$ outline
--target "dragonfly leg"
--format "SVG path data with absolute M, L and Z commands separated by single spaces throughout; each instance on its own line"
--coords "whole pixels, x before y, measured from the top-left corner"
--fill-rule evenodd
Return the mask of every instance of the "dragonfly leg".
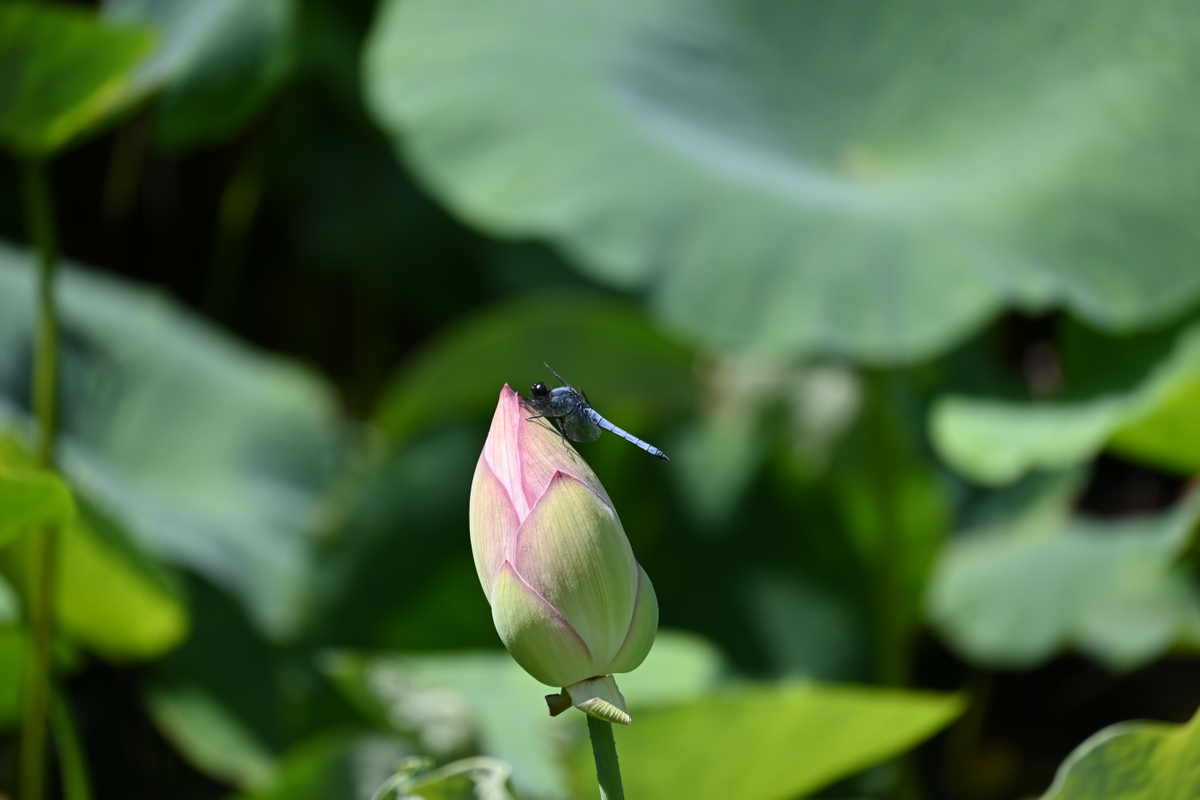
M 559 432 L 564 443 L 566 443 L 567 439 L 564 432 L 561 427 L 556 418 L 543 415 L 534 415 L 525 419 L 531 422 L 542 419 L 549 420 L 553 429 L 557 432 Z

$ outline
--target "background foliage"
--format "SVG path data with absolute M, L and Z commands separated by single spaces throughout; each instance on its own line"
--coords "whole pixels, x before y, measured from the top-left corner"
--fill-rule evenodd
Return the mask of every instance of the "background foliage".
M 543 360 L 587 390 L 601 412 L 670 453 L 665 465 L 610 436 L 580 448 L 606 485 L 659 596 L 663 629 L 646 665 L 620 680 L 636 721 L 617 735 L 630 798 L 1152 798 L 1177 796 L 1200 762 L 1196 502 L 1187 484 L 1200 466 L 1199 159 L 1200 6 L 1192 2 L 784 2 L 780 0 L 505 0 L 107 0 L 103 3 L 9 2 L 0 9 L 0 539 L 0 793 L 16 788 L 18 726 L 38 583 L 30 568 L 42 529 L 58 529 L 52 797 L 370 799 L 383 784 L 418 797 L 571 798 L 596 794 L 579 715 L 547 718 L 538 686 L 501 651 L 469 554 L 465 510 L 471 476 L 499 389 L 546 379 Z M 47 175 L 59 247 L 56 470 L 39 464 L 33 389 L 39 346 L 37 174 Z

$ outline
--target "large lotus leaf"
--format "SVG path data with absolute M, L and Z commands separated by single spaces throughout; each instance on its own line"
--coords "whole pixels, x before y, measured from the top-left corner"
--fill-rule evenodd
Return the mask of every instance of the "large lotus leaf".
M 927 601 L 927 616 L 934 627 L 954 648 L 976 662 L 1003 668 L 1029 668 L 1047 660 L 1069 646 L 1080 649 L 1116 669 L 1132 669 L 1161 655 L 1178 642 L 1200 645 L 1200 599 L 1185 570 L 1176 562 L 1192 542 L 1200 510 L 1200 494 L 1192 494 L 1176 508 L 1162 514 L 1114 520 L 1060 517 L 1047 513 L 957 538 L 946 548 L 936 568 Z
M 16 152 L 38 156 L 50 154 L 89 129 L 108 119 L 135 98 L 132 75 L 137 62 L 154 44 L 154 33 L 141 27 L 125 24 L 106 24 L 84 9 L 50 3 L 21 2 L 0 4 L 0 143 Z
M 1077 748 L 1060 767 L 1054 782 L 1042 800 L 1187 800 L 1200 796 L 1200 713 L 1184 726 L 1149 722 L 1127 722 L 1109 726 L 1091 737 Z
M 1200 65 L 1200 6 L 1177 1 L 1146 8 L 1118 0 L 1095 2 L 880 0 L 822 3 L 781 0 L 512 0 L 387 0 L 373 29 L 365 57 L 366 89 L 374 115 L 433 189 L 463 216 L 494 233 L 552 237 L 600 281 L 647 290 L 663 317 L 710 347 L 750 346 L 787 352 L 817 348 L 870 358 L 914 358 L 944 348 L 1006 303 L 1033 309 L 1062 303 L 1103 327 L 1140 326 L 1184 308 L 1200 291 L 1193 255 L 1200 246 L 1200 162 L 1191 157 L 1200 142 L 1200 115 L 1192 79 Z
M 312 571 L 312 552 L 321 496 L 335 459 L 339 431 L 329 391 L 314 376 L 294 364 L 249 350 L 163 297 L 129 283 L 66 266 L 57 287 L 62 325 L 59 464 L 77 492 L 89 499 L 148 550 L 203 573 L 238 596 L 264 630 L 282 636 L 295 628 Z M 0 428 L 24 429 L 33 337 L 34 261 L 29 253 L 0 245 Z
M 655 329 L 634 307 L 607 299 L 566 293 L 531 296 L 505 302 L 473 316 L 441 336 L 399 371 L 384 396 L 377 413 L 378 422 L 398 442 L 429 426 L 467 417 L 488 418 L 500 387 L 507 382 L 524 394 L 535 381 L 555 382 L 542 363 L 547 362 L 576 386 L 589 390 L 602 413 L 617 415 L 611 408 L 652 407 L 668 413 L 687 406 L 690 384 L 691 361 L 687 350 Z
M 384 724 L 418 735 L 423 752 L 439 755 L 460 751 L 478 731 L 480 750 L 512 764 L 514 785 L 527 797 L 562 797 L 566 791 L 566 776 L 554 755 L 553 743 L 572 723 L 573 713 L 551 720 L 542 699 L 548 690 L 527 674 L 503 651 L 452 654 L 367 656 L 340 652 L 329 661 L 328 670 L 343 691 L 366 712 Z M 713 687 L 724 668 L 720 654 L 704 639 L 671 631 L 660 631 L 650 655 L 636 671 L 619 676 L 620 688 L 630 703 L 662 703 L 692 698 Z
M 1160 466 L 1188 473 L 1200 471 L 1200 364 L 1200 324 L 1184 329 L 1171 352 L 1142 380 L 1127 391 L 1086 400 L 1034 403 L 952 396 L 939 400 L 930 417 L 931 437 L 940 454 L 954 467 L 972 479 L 988 484 L 1005 484 L 1031 470 L 1064 467 L 1091 459 L 1106 446 L 1125 455 Z
M 165 86 L 156 114 L 155 131 L 161 141 L 173 147 L 185 147 L 220 138 L 236 131 L 261 105 L 285 74 L 288 64 L 288 47 L 295 9 L 293 0 L 106 0 L 105 15 L 114 20 L 139 23 L 156 29 L 162 35 L 162 46 L 140 66 L 138 81 L 146 87 Z
M 800 796 L 906 751 L 942 728 L 960 714 L 963 705 L 959 696 L 877 688 L 812 684 L 790 685 L 749 686 L 652 708 L 632 708 L 634 724 L 616 727 L 615 736 L 627 796 L 655 800 L 686 797 L 690 800 L 784 800 Z M 590 748 L 581 743 L 571 759 L 579 796 L 586 796 L 582 788 L 594 784 L 595 775 Z

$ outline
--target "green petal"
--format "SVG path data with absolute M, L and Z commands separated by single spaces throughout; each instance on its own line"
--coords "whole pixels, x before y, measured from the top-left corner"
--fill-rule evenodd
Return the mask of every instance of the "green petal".
M 600 667 L 611 661 L 627 638 L 637 590 L 637 565 L 615 512 L 588 487 L 573 477 L 558 472 L 551 480 L 545 493 L 526 519 L 519 532 L 513 566 L 524 581 L 562 615 L 582 638 Z
M 586 644 L 565 620 L 517 575 L 511 564 L 505 561 L 498 572 L 492 594 L 493 619 L 497 630 L 507 649 L 520 666 L 538 681 L 551 686 L 568 686 L 598 673 Z
M 605 672 L 610 673 L 621 673 L 631 671 L 640 665 L 649 653 L 655 639 L 659 618 L 658 604 L 653 587 L 645 571 L 638 564 L 638 592 L 631 625 L 625 642 Z

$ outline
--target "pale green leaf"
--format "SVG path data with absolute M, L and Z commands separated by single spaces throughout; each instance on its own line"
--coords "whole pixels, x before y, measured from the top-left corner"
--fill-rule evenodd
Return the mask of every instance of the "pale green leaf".
M 1183 725 L 1149 722 L 1127 722 L 1107 727 L 1080 745 L 1060 767 L 1054 783 L 1042 800 L 1189 800 L 1200 796 L 1200 713 L 1188 723 Z
M 751 686 L 668 705 L 631 708 L 634 724 L 614 730 L 625 789 L 629 797 L 698 800 L 782 800 L 805 795 L 823 786 L 904 752 L 943 728 L 961 712 L 963 704 L 959 696 L 877 688 L 808 685 Z M 594 786 L 595 769 L 590 750 L 583 742 L 574 750 L 571 762 L 581 796 L 585 786 Z
M 1123 392 L 1086 400 L 1032 403 L 950 396 L 936 403 L 930 419 L 931 438 L 942 457 L 966 476 L 986 484 L 1005 484 L 1032 470 L 1060 468 L 1087 461 L 1107 447 L 1141 461 L 1189 473 L 1200 471 L 1200 366 L 1200 324 L 1184 329 L 1171 352 L 1139 383 Z
M 1176 562 L 1192 541 L 1200 510 L 1200 494 L 1194 494 L 1173 510 L 1159 515 L 1108 520 L 1041 515 L 1033 522 L 960 536 L 947 547 L 937 565 L 927 600 L 927 617 L 938 632 L 957 650 L 973 661 L 1001 668 L 1030 668 L 1069 648 L 1077 648 L 1116 669 L 1131 669 L 1155 659 L 1180 641 L 1200 645 L 1200 598 L 1185 571 Z
M 13 2 L 0 4 L 0 140 L 6 147 L 26 155 L 42 156 L 51 154 L 85 132 L 108 120 L 138 97 L 131 80 L 134 66 L 153 46 L 155 38 L 151 31 L 136 25 L 106 23 L 84 8 L 53 3 Z
M 166 572 L 143 556 L 100 514 L 84 505 L 78 518 L 58 531 L 57 614 L 63 632 L 110 660 L 153 659 L 176 647 L 188 632 L 188 615 L 177 582 Z
M 312 574 L 314 541 L 321 514 L 320 502 L 340 453 L 342 432 L 329 387 L 297 364 L 250 350 L 158 293 L 65 264 L 56 288 L 64 332 L 60 359 L 61 413 L 58 463 L 78 494 L 91 500 L 147 551 L 200 571 L 243 601 L 255 621 L 274 636 L 294 632 Z M 24 409 L 34 336 L 35 261 L 28 252 L 0 245 L 0 429 L 21 430 L 29 425 Z
M 75 509 L 70 490 L 60 478 L 52 473 L 32 468 L 14 442 L 0 437 L 0 547 L 24 530 L 36 525 L 64 523 L 74 517 Z
M 582 730 L 583 717 L 575 711 L 551 720 L 543 697 L 551 691 L 528 675 L 503 651 L 452 654 L 375 656 L 340 653 L 331 659 L 327 668 L 342 690 L 369 714 L 394 728 L 417 735 L 423 751 L 435 754 L 457 753 L 476 737 L 481 751 L 506 761 L 513 766 L 513 784 L 521 793 L 539 797 L 561 797 L 566 791 L 567 777 L 554 755 L 553 741 L 572 727 Z M 724 669 L 723 659 L 709 642 L 692 635 L 660 630 L 649 656 L 637 670 L 616 677 L 620 689 L 630 703 L 670 702 L 696 697 L 714 686 Z
M 1187 307 L 1200 294 L 1195 209 L 1200 206 L 1200 115 L 1191 78 L 1200 64 L 1200 9 L 1177 2 L 1146 9 L 1120 0 L 957 3 L 947 0 L 798 3 L 785 0 L 511 0 L 387 0 L 368 39 L 364 68 L 369 107 L 404 157 L 444 201 L 472 223 L 497 234 L 550 238 L 599 281 L 646 292 L 661 318 L 710 348 L 749 347 L 783 353 L 820 350 L 873 359 L 915 359 L 945 348 L 1007 304 L 1035 310 L 1062 304 L 1105 329 L 1145 326 Z
M 55 587 L 56 618 L 65 635 L 112 660 L 146 659 L 157 657 L 175 647 L 187 633 L 188 617 L 175 577 L 138 550 L 104 514 L 81 497 L 77 506 L 59 480 L 57 504 L 53 516 L 42 520 L 53 525 L 29 530 L 13 544 L 13 555 L 6 563 L 16 582 L 28 585 L 29 550 L 38 536 L 54 535 L 57 564 Z M 10 439 L 0 437 L 0 468 L 37 475 L 31 468 L 31 459 Z

